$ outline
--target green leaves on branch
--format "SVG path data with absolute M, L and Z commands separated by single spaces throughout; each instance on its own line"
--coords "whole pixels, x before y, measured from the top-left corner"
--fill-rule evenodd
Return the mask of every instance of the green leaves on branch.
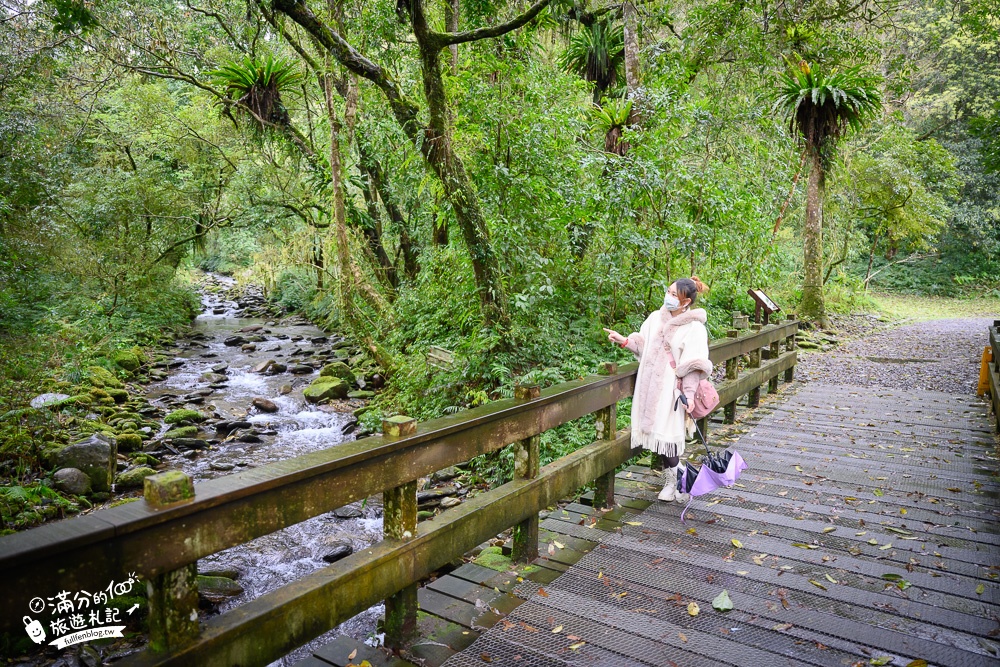
M 595 104 L 623 76 L 624 60 L 624 31 L 621 25 L 612 25 L 608 22 L 598 21 L 588 27 L 584 27 L 579 33 L 573 36 L 567 48 L 561 56 L 559 63 L 564 70 L 575 73 L 595 84 L 594 99 Z

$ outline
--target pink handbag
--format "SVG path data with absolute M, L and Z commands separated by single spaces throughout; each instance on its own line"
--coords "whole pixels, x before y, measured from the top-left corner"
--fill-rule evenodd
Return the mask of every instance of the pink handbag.
M 720 398 L 717 391 L 711 381 L 706 378 L 700 381 L 695 392 L 694 398 L 688 396 L 688 400 L 693 401 L 693 407 L 690 414 L 693 419 L 700 419 L 710 414 L 720 404 Z M 670 350 L 668 350 L 668 359 L 672 368 L 676 369 L 676 362 Z M 681 378 L 677 379 L 677 388 L 680 390 L 682 386 Z

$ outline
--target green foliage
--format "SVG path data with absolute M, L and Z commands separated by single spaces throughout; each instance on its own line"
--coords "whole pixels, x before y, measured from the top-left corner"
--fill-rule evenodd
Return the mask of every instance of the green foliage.
M 789 119 L 790 129 L 801 133 L 809 146 L 821 149 L 831 140 L 835 142 L 850 128 L 859 131 L 864 120 L 875 116 L 882 108 L 881 94 L 878 88 L 878 80 L 857 67 L 826 73 L 811 66 L 803 60 L 796 64 L 789 63 L 789 70 L 780 75 L 774 109 L 782 111 Z
M 560 59 L 560 65 L 564 70 L 575 73 L 594 84 L 594 99 L 595 103 L 624 76 L 624 38 L 622 25 L 603 21 L 595 21 L 592 25 L 582 27 L 571 39 Z
M 210 73 L 215 79 L 215 83 L 224 87 L 226 95 L 235 101 L 239 107 L 249 112 L 255 127 L 260 128 L 266 123 L 273 123 L 279 125 L 289 125 L 289 116 L 281 98 L 282 93 L 287 92 L 302 81 L 303 77 L 292 62 L 275 58 L 270 54 L 263 60 L 247 57 L 239 62 L 231 62 Z

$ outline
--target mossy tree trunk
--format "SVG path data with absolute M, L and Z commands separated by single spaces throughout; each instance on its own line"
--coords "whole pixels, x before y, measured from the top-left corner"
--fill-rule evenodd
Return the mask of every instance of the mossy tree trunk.
M 409 0 L 407 5 L 420 53 L 425 96 L 430 119 L 426 127 L 419 119 L 420 108 L 405 95 L 400 87 L 384 69 L 361 54 L 339 34 L 318 18 L 306 5 L 304 0 L 271 0 L 274 10 L 283 13 L 302 27 L 348 70 L 369 80 L 381 90 L 397 122 L 408 137 L 421 152 L 426 162 L 442 184 L 445 195 L 451 205 L 469 252 L 485 322 L 505 328 L 509 320 L 508 305 L 499 258 L 492 245 L 485 217 L 463 162 L 452 146 L 448 122 L 449 114 L 441 71 L 440 55 L 449 46 L 500 36 L 519 28 L 535 18 L 548 5 L 550 0 L 540 0 L 512 20 L 502 24 L 459 33 L 441 33 L 432 31 L 427 23 L 422 0 Z
M 799 317 L 816 322 L 819 326 L 824 327 L 828 324 L 825 309 L 822 274 L 823 258 L 822 246 L 823 242 L 822 215 L 825 186 L 825 178 L 824 167 L 819 147 L 810 145 L 809 149 L 811 165 L 808 179 L 806 203 L 806 214 L 803 232 L 804 270 L 803 293 L 799 308 Z

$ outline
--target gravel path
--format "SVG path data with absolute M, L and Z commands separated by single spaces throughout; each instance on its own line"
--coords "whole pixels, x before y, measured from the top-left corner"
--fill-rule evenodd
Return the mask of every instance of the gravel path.
M 796 370 L 797 379 L 806 381 L 859 386 L 930 390 L 958 394 L 974 394 L 978 381 L 981 355 L 988 342 L 987 328 L 993 323 L 993 318 L 940 319 L 898 326 L 864 327 L 867 331 L 844 341 L 834 350 L 826 353 L 800 350 L 800 361 Z

